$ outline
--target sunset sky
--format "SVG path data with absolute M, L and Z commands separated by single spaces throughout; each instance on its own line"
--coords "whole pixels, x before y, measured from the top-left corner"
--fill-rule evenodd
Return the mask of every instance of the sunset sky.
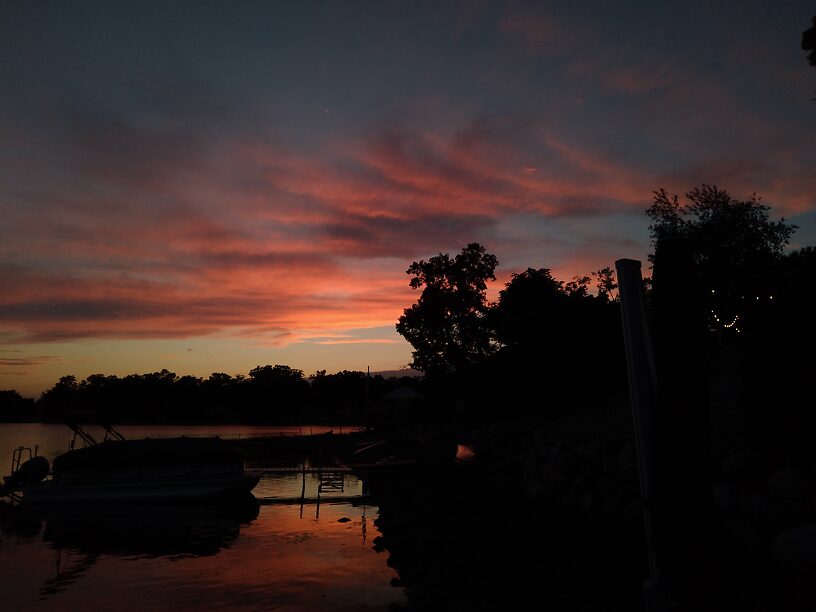
M 816 9 L 811 1 L 761 2 L 481 2 L 37 2 L 9 0 L 0 3 L 0 386 L 34 396 L 64 375 L 121 374 L 169 369 L 179 374 L 242 373 L 259 364 L 283 363 L 305 370 L 396 369 L 410 362 L 410 347 L 393 329 L 398 316 L 416 297 L 404 272 L 412 261 L 479 241 L 500 259 L 497 287 L 528 266 L 552 268 L 558 279 L 584 274 L 624 257 L 645 259 L 649 247 L 645 210 L 656 187 L 681 193 L 703 182 L 715 183 L 742 199 L 754 193 L 798 226 L 792 247 L 816 244 L 816 69 L 808 65 L 799 41 Z

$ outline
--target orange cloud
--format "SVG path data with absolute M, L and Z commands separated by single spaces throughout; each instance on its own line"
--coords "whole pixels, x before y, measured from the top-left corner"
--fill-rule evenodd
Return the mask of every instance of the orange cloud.
M 641 214 L 656 186 L 693 185 L 702 168 L 656 177 L 604 151 L 576 145 L 541 122 L 512 118 L 479 119 L 453 132 L 388 128 L 361 139 L 329 142 L 320 155 L 306 155 L 283 145 L 253 142 L 223 144 L 223 162 L 216 166 L 200 156 L 186 162 L 182 173 L 196 176 L 190 183 L 149 179 L 157 159 L 141 168 L 148 188 L 134 191 L 131 178 L 123 178 L 106 165 L 90 174 L 107 188 L 69 196 L 42 194 L 11 213 L 17 231 L 0 246 L 3 257 L 0 331 L 13 340 L 50 341 L 87 337 L 164 338 L 226 333 L 282 345 L 294 342 L 321 344 L 379 342 L 343 337 L 344 330 L 391 325 L 416 296 L 408 287 L 404 271 L 410 261 L 478 240 L 517 263 L 525 252 L 551 253 L 553 261 L 539 261 L 540 254 L 519 267 L 548 265 L 564 279 L 610 263 L 610 249 L 646 252 L 646 235 L 638 244 L 608 243 L 603 236 L 569 223 L 569 242 L 550 233 L 545 252 L 535 231 L 523 231 L 514 239 L 503 233 L 508 218 L 528 218 L 546 229 L 558 220 Z M 814 207 L 800 182 L 763 184 L 773 196 L 781 194 L 796 211 Z M 739 187 L 746 176 L 758 176 L 757 167 L 738 162 L 709 168 Z

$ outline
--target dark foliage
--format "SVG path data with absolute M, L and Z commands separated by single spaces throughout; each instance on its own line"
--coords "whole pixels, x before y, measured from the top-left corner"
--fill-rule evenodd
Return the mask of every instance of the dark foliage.
M 786 255 L 783 251 L 796 227 L 782 219 L 773 221 L 756 196 L 746 201 L 735 200 L 724 190 L 705 185 L 688 192 L 686 205 L 660 189 L 647 213 L 652 219 L 654 277 L 652 299 L 659 369 L 685 399 L 683 423 L 688 420 L 688 406 L 700 407 L 707 399 L 706 377 L 714 388 L 726 389 L 715 376 L 730 376 L 725 399 L 738 409 L 744 442 L 752 449 L 770 457 L 796 456 L 803 460 L 814 455 L 810 433 L 816 426 L 816 415 L 806 398 L 812 395 L 809 383 L 814 364 L 813 349 L 816 344 L 812 315 L 816 308 L 816 251 L 810 247 Z M 726 372 L 714 373 L 701 366 L 711 361 L 735 364 Z M 673 266 L 671 253 L 687 253 L 684 266 Z M 692 428 L 697 432 L 708 427 L 703 413 Z M 692 387 L 697 387 L 696 400 L 688 394 Z M 690 433 L 683 438 L 687 446 L 691 437 Z
M 598 295 L 591 294 L 591 276 L 576 277 L 567 283 L 554 279 L 548 269 L 529 269 L 512 277 L 500 294 L 497 304 L 487 304 L 486 281 L 492 278 L 498 260 L 474 242 L 455 258 L 443 253 L 429 260 L 413 263 L 407 273 L 416 275 L 410 286 L 424 289 L 416 305 L 405 311 L 396 328 L 414 345 L 414 366 L 429 372 L 429 391 L 442 404 L 454 407 L 454 416 L 466 414 L 468 418 L 492 418 L 530 411 L 556 414 L 578 403 L 593 404 L 621 391 L 625 380 L 620 315 L 614 293 L 617 286 L 611 267 L 596 272 Z
M 645 212 L 652 222 L 650 228 L 652 245 L 656 252 L 649 256 L 654 265 L 661 243 L 671 240 L 690 254 L 695 281 L 691 284 L 690 279 L 672 279 L 668 282 L 679 283 L 690 290 L 706 292 L 706 300 L 699 296 L 695 300 L 705 308 L 709 327 L 716 332 L 718 342 L 736 340 L 738 335 L 753 331 L 752 321 L 756 316 L 756 302 L 770 299 L 778 265 L 781 260 L 784 249 L 796 227 L 782 219 L 775 221 L 769 218 L 769 209 L 755 195 L 745 201 L 736 200 L 726 191 L 715 186 L 703 185 L 688 191 L 685 204 L 675 195 L 671 196 L 663 189 L 654 192 L 654 204 Z
M 24 421 L 29 420 L 33 410 L 35 400 L 22 397 L 16 390 L 0 390 L 0 422 L 7 422 Z
M 749 343 L 744 348 L 744 398 L 749 438 L 754 447 L 772 454 L 793 454 L 803 458 L 814 455 L 812 433 L 816 427 L 816 413 L 813 409 L 811 382 L 815 364 L 816 328 L 813 324 L 813 314 L 816 310 L 816 248 L 807 247 L 782 258 L 775 276 L 773 300 L 760 300 L 755 306 L 756 329 Z
M 617 301 L 612 299 L 610 291 L 615 282 L 610 270 L 606 272 L 605 289 L 593 296 L 589 291 L 590 277 L 577 277 L 566 283 L 553 278 L 549 269 L 530 269 L 515 275 L 500 293 L 498 302 L 490 313 L 491 327 L 501 348 L 488 367 L 501 373 L 503 399 L 518 406 L 530 405 L 534 411 L 551 415 L 570 410 L 577 404 L 586 405 L 596 404 L 620 393 L 625 377 L 621 319 Z M 502 401 L 495 392 L 481 395 L 493 401 Z
M 429 374 L 462 373 L 483 360 L 495 350 L 485 321 L 489 308 L 486 296 L 487 280 L 495 280 L 494 272 L 498 263 L 495 256 L 487 253 L 484 247 L 476 243 L 470 243 L 453 259 L 447 254 L 440 254 L 425 261 L 413 262 L 406 272 L 412 276 L 410 287 L 423 290 L 417 303 L 404 311 L 396 326 L 397 331 L 414 347 L 412 367 Z
M 215 372 L 205 379 L 192 376 L 179 376 L 167 370 L 145 374 L 133 374 L 123 377 L 94 374 L 81 381 L 72 376 L 64 376 L 36 401 L 19 397 L 16 391 L 0 391 L 0 421 L 31 421 L 107 423 L 261 423 L 316 422 L 328 419 L 332 422 L 362 421 L 366 407 L 387 393 L 401 386 L 421 388 L 422 379 L 404 377 L 385 379 L 381 376 L 367 377 L 365 373 L 344 371 L 332 375 L 322 371 L 306 379 L 301 371 L 281 364 L 253 367 L 248 376 Z
M 812 19 L 812 27 L 804 31 L 802 35 L 801 48 L 806 51 L 809 51 L 807 58 L 809 62 L 812 66 L 816 67 L 816 15 Z

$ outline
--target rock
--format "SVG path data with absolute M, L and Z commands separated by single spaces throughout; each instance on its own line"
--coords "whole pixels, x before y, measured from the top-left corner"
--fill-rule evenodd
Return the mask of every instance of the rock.
M 373 546 L 372 545 L 373 550 L 378 553 L 382 552 L 386 550 L 385 541 L 382 536 L 376 536 L 372 542 Z
M 620 463 L 617 455 L 609 452 L 604 452 L 601 459 L 602 471 L 606 474 L 618 474 L 620 467 Z
M 547 446 L 548 460 L 554 463 L 563 448 L 560 443 L 556 442 Z
M 552 503 L 554 500 L 554 494 L 551 488 L 537 481 L 533 480 L 527 483 L 526 490 L 528 497 L 532 498 L 544 503 Z
M 735 481 L 748 472 L 760 466 L 761 462 L 761 458 L 754 453 L 748 452 L 743 452 L 730 455 L 726 457 L 723 463 L 723 479 L 728 480 Z
M 713 487 L 712 492 L 715 506 L 720 513 L 729 515 L 737 513 L 737 500 L 736 493 L 733 486 L 727 482 L 721 482 Z
M 579 446 L 577 449 L 578 454 L 589 457 L 593 457 L 599 453 L 599 449 L 597 444 L 593 442 L 588 442 Z
M 570 511 L 575 509 L 578 504 L 578 500 L 575 495 L 569 493 L 562 496 L 560 500 L 560 504 L 563 509 Z
M 596 479 L 593 485 L 593 491 L 601 497 L 604 498 L 612 494 L 619 489 L 619 483 L 616 479 L 609 475 L 602 475 Z
M 739 515 L 756 520 L 765 518 L 765 513 L 770 504 L 767 495 L 755 493 L 742 496 L 739 498 L 737 508 Z
M 731 517 L 726 517 L 723 521 L 723 526 L 735 553 L 742 555 L 748 555 L 756 559 L 765 558 L 770 554 L 770 539 L 762 532 L 758 529 L 755 521 L 743 518 Z
M 627 500 L 622 490 L 618 490 L 609 495 L 604 499 L 601 510 L 602 518 L 609 520 L 617 517 Z
M 767 520 L 789 526 L 803 524 L 812 518 L 812 514 L 810 504 L 799 500 L 788 500 L 772 503 L 765 509 L 764 516 Z
M 816 524 L 805 524 L 788 530 L 782 533 L 774 539 L 772 547 L 772 554 L 774 561 L 789 570 L 796 572 L 806 572 L 811 573 L 816 571 Z
M 579 506 L 580 511 L 585 517 L 590 518 L 592 515 L 593 507 L 596 502 L 596 497 L 591 491 L 587 491 L 580 499 Z
M 542 465 L 547 462 L 550 458 L 550 454 L 548 449 L 544 447 L 533 449 L 528 458 L 528 463 L 534 465 Z
M 767 490 L 766 483 L 769 476 L 769 471 L 767 468 L 759 467 L 743 473 L 737 480 L 733 481 L 738 495 L 765 494 Z
M 557 487 L 562 478 L 561 472 L 556 468 L 552 462 L 548 462 L 542 466 L 538 472 L 538 476 L 542 483 L 553 487 Z
M 338 523 L 344 523 L 349 522 L 352 520 L 346 517 L 342 517 L 337 520 Z
M 636 455 L 635 448 L 630 445 L 624 445 L 620 450 L 618 455 L 618 459 L 621 466 L 636 465 Z
M 620 473 L 620 485 L 630 497 L 635 497 L 641 495 L 640 486 L 639 475 L 637 466 L 633 465 L 629 465 L 621 468 Z
M 618 515 L 620 519 L 631 522 L 638 521 L 643 521 L 643 506 L 639 498 L 626 502 L 621 509 Z
M 574 451 L 565 447 L 558 455 L 555 463 L 558 468 L 566 470 L 571 470 L 579 466 L 580 460 L 580 456 Z
M 807 474 L 798 468 L 790 467 L 778 470 L 769 476 L 766 483 L 768 493 L 776 500 L 794 500 L 801 499 L 807 496 L 810 490 L 810 480 Z
M 577 477 L 573 483 L 572 489 L 572 493 L 576 495 L 579 499 L 586 492 L 591 489 L 591 480 L 587 475 L 582 475 Z

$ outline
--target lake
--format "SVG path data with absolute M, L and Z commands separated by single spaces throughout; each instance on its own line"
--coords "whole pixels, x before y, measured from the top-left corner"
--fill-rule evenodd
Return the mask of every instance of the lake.
M 265 475 L 249 498 L 233 505 L 171 505 L 153 506 L 54 508 L 33 512 L 4 506 L 0 518 L 0 587 L 5 609 L 141 609 L 386 610 L 393 604 L 405 604 L 404 590 L 390 585 L 397 573 L 386 564 L 386 553 L 375 553 L 371 542 L 380 534 L 374 523 L 379 508 L 365 503 L 364 483 L 353 474 L 334 474 L 331 490 L 320 492 L 320 504 L 307 501 L 318 497 L 318 474 Z M 70 433 L 65 426 L 45 424 L 0 424 L 0 473 L 9 472 L 13 447 L 39 445 L 40 454 L 52 459 L 68 448 Z M 224 437 L 252 437 L 300 432 L 298 427 L 201 426 L 127 426 L 120 429 L 127 438 L 220 435 Z M 322 433 L 329 428 L 312 427 L 312 433 Z M 297 503 L 302 495 L 307 503 Z

